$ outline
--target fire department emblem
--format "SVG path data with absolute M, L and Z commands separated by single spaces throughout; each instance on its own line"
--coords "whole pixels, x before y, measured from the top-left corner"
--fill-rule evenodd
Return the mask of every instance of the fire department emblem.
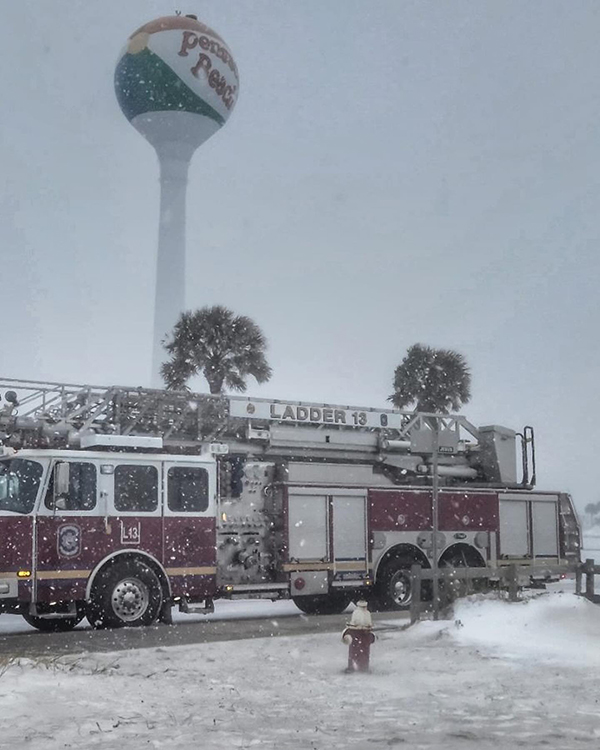
M 81 531 L 79 527 L 75 525 L 63 525 L 58 530 L 58 552 L 60 556 L 69 558 L 77 556 L 80 552 L 81 546 Z

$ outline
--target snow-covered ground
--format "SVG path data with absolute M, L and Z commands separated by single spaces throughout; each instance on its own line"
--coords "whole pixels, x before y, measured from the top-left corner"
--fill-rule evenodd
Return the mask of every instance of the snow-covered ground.
M 165 748 L 214 750 L 261 747 L 268 750 L 354 748 L 381 750 L 391 748 L 495 748 L 535 747 L 566 750 L 600 745 L 600 608 L 568 593 L 547 593 L 516 605 L 490 598 L 459 602 L 451 622 L 424 622 L 408 630 L 399 630 L 395 622 L 381 632 L 372 652 L 372 674 L 343 674 L 347 653 L 338 633 L 206 644 L 186 647 L 64 657 L 56 662 L 6 664 L 0 679 L 0 735 L 2 748 L 103 748 L 110 749 Z

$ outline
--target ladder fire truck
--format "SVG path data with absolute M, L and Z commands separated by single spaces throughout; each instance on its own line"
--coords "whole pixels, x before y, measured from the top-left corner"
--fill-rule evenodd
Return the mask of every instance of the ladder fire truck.
M 572 501 L 567 493 L 535 491 L 534 431 L 527 426 L 520 434 L 500 426 L 475 427 L 465 417 L 133 388 L 81 386 L 0 379 L 0 439 L 0 612 L 19 613 L 39 630 L 68 630 L 86 616 L 93 626 L 146 625 L 169 617 L 174 604 L 183 612 L 211 611 L 217 597 L 291 598 L 305 613 L 341 613 L 353 599 L 369 595 L 385 608 L 400 609 L 410 604 L 410 565 L 432 566 L 432 547 L 438 548 L 440 566 L 531 565 L 531 569 L 568 567 L 579 560 L 580 532 Z M 434 544 L 432 518 L 433 465 L 437 466 L 439 531 Z M 432 429 L 436 432 L 436 462 L 430 449 Z

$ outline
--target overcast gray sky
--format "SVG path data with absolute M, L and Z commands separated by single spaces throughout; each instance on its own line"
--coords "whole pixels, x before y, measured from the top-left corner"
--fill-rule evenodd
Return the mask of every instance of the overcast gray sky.
M 0 241 L 5 319 L 0 334 L 3 377 L 149 385 L 158 215 L 158 170 L 153 150 L 120 113 L 113 91 L 113 68 L 128 34 L 155 16 L 194 12 L 222 35 L 232 49 L 241 74 L 241 96 L 228 125 L 198 150 L 192 164 L 188 200 L 188 308 L 221 303 L 256 319 L 269 338 L 273 379 L 265 386 L 250 385 L 250 395 L 385 407 L 395 366 L 413 342 L 459 349 L 471 364 L 475 392 L 464 412 L 475 424 L 535 425 L 541 488 L 572 490 L 579 506 L 600 500 L 597 482 L 600 352 L 598 336 L 600 98 L 598 92 L 600 5 L 596 0 L 451 0 L 212 0 L 180 5 L 161 1 L 1 0 L 0 55 L 4 81 L 0 119 Z

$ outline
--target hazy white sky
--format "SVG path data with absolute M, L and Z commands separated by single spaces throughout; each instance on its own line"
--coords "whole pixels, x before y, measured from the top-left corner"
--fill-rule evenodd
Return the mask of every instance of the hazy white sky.
M 1 0 L 0 53 L 4 82 L 0 120 L 0 229 L 4 306 L 2 376 L 146 386 L 150 377 L 159 175 L 153 150 L 122 116 L 113 93 L 113 68 L 127 35 L 154 16 L 194 12 L 223 36 L 234 53 L 241 75 L 241 96 L 229 123 L 197 152 L 192 165 L 188 201 L 188 308 L 221 303 L 256 319 L 269 338 L 274 377 L 267 386 L 249 385 L 251 395 L 385 407 L 395 366 L 413 342 L 459 349 L 471 363 L 475 395 L 463 412 L 476 424 L 534 425 L 537 431 L 540 487 L 571 490 L 580 506 L 600 499 L 594 474 L 598 447 L 600 350 L 598 340 L 600 97 L 598 93 L 600 5 L 596 0 L 453 0 L 447 4 L 432 0 L 203 0 L 183 7 L 159 0 L 52 0 Z

